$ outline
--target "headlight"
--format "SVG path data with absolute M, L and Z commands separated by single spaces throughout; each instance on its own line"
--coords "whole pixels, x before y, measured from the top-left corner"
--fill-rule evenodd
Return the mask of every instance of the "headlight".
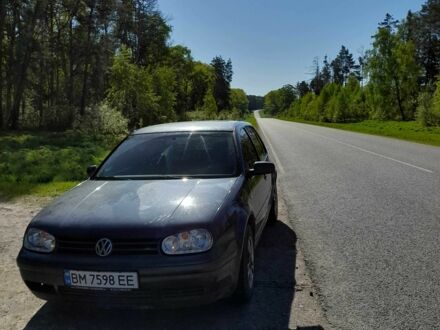
M 211 234 L 207 230 L 203 229 L 194 229 L 194 230 L 183 232 L 173 235 L 166 237 L 162 242 L 162 249 L 164 253 L 170 255 L 183 254 L 196 253 L 203 252 L 208 250 L 212 247 L 213 241 Z
M 29 250 L 41 252 L 49 253 L 53 251 L 55 247 L 55 237 L 50 234 L 44 231 L 34 228 L 30 228 L 27 232 L 24 239 L 24 247 Z

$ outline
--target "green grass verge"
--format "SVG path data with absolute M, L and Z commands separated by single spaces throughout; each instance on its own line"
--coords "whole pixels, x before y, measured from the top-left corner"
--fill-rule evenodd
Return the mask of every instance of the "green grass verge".
M 60 194 L 86 178 L 86 166 L 93 164 L 99 164 L 117 142 L 118 138 L 95 137 L 70 131 L 62 133 L 34 132 L 4 132 L 0 134 L 0 199 L 5 200 L 24 195 L 55 196 Z
M 440 127 L 425 127 L 414 121 L 405 122 L 395 121 L 384 121 L 370 120 L 354 123 L 330 123 L 314 122 L 280 116 L 279 119 L 315 125 L 351 131 L 375 135 L 385 136 L 414 142 L 432 145 L 436 146 L 440 146 Z
M 251 124 L 256 128 L 258 127 L 258 124 L 255 117 L 253 112 L 252 112 L 248 114 L 243 120 L 250 123 Z
M 6 201 L 11 200 L 17 197 L 27 195 L 33 195 L 41 197 L 54 197 L 59 195 L 72 188 L 80 182 L 61 182 L 39 183 L 17 182 L 18 183 L 4 182 L 0 182 L 0 200 Z

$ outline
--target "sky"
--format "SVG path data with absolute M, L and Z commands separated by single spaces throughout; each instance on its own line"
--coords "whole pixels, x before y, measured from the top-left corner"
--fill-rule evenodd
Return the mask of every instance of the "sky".
M 311 77 L 313 59 L 317 56 L 321 62 L 326 54 L 331 59 L 337 55 L 341 45 L 346 45 L 356 58 L 371 46 L 371 36 L 375 33 L 378 23 L 384 19 L 386 12 L 398 19 L 404 18 L 409 10 L 418 11 L 425 1 L 419 0 L 198 0 L 158 0 L 159 7 L 173 28 L 171 39 L 172 44 L 180 44 L 190 48 L 194 59 L 207 63 L 215 56 L 220 55 L 224 58 L 232 60 L 234 74 L 231 87 L 244 89 L 246 93 L 263 96 L 271 90 L 303 80 L 309 81 Z

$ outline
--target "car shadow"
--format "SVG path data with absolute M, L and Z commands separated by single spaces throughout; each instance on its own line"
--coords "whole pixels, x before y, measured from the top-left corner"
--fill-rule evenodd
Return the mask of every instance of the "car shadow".
M 258 245 L 256 256 L 256 275 L 255 290 L 251 302 L 246 305 L 240 305 L 228 299 L 206 306 L 181 309 L 165 310 L 145 310 L 107 309 L 89 308 L 78 306 L 60 306 L 53 303 L 46 303 L 37 311 L 27 324 L 26 329 L 46 329 L 63 328 L 76 329 L 95 328 L 118 329 L 136 329 L 140 328 L 153 329 L 288 329 L 295 289 L 296 241 L 296 235 L 285 223 L 279 222 L 266 228 Z

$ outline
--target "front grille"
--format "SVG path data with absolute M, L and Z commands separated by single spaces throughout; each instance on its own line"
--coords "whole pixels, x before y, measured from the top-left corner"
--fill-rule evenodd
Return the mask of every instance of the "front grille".
M 111 254 L 114 255 L 157 255 L 159 252 L 158 245 L 158 241 L 154 240 L 112 240 L 113 248 Z M 57 253 L 66 254 L 73 254 L 96 255 L 95 247 L 98 240 L 86 240 L 64 239 L 57 239 L 57 245 L 56 249 Z

